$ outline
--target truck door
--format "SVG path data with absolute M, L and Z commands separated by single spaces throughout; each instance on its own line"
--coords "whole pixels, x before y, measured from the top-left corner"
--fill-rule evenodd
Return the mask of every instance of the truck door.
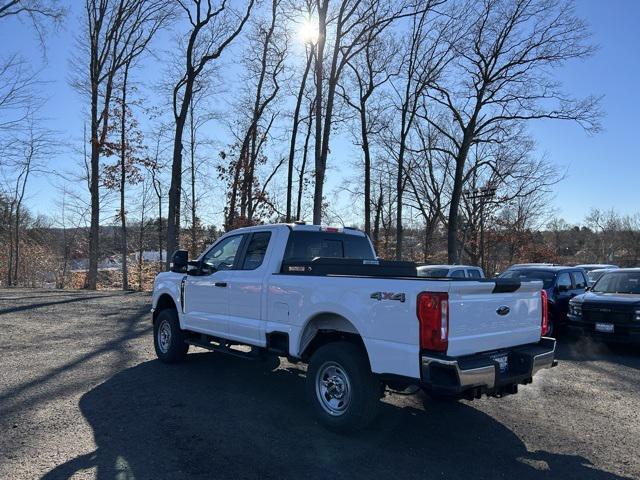
M 257 231 L 252 233 L 247 240 L 245 248 L 238 265 L 238 269 L 234 271 L 229 284 L 229 338 L 245 342 L 254 345 L 265 345 L 264 319 L 262 317 L 262 312 L 264 300 L 264 280 L 268 266 L 266 260 L 272 235 L 270 231 Z
M 201 275 L 187 275 L 184 286 L 184 301 L 185 325 L 190 329 L 216 336 L 226 337 L 228 333 L 229 299 L 229 287 L 238 258 L 244 235 L 234 235 L 221 240 L 208 250 L 201 259 Z

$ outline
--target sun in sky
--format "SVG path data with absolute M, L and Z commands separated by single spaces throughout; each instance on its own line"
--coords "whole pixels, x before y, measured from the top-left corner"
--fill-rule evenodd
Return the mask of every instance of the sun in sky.
M 319 36 L 318 23 L 312 19 L 304 19 L 300 24 L 298 30 L 298 34 L 299 38 L 303 43 L 308 44 L 315 44 L 317 41 Z

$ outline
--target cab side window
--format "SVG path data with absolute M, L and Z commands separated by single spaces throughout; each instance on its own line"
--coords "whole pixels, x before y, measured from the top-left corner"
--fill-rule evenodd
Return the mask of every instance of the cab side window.
M 572 282 L 569 273 L 566 272 L 558 274 L 557 283 L 558 291 L 567 291 L 571 289 L 572 287 Z
M 470 278 L 481 278 L 481 275 L 479 270 L 475 269 L 468 269 L 467 271 L 469 279 Z
M 574 281 L 574 288 L 577 289 L 582 289 L 586 288 L 587 284 L 587 282 L 582 272 L 572 272 L 573 277 Z
M 454 278 L 463 278 L 465 277 L 465 273 L 464 270 L 460 269 L 456 270 L 455 270 L 451 273 L 451 277 Z
M 243 239 L 243 235 L 237 235 L 226 238 L 215 245 L 206 253 L 202 259 L 202 263 L 215 271 L 216 270 L 229 270 L 233 268 L 238 251 Z
M 252 235 L 248 245 L 241 269 L 244 270 L 254 270 L 261 266 L 265 257 L 267 249 L 271 236 L 271 232 L 257 232 Z

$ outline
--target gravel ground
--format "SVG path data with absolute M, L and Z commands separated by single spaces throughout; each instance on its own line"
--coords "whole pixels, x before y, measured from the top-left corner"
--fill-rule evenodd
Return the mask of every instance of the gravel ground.
M 313 420 L 303 398 L 304 369 L 283 360 L 256 362 L 195 350 L 184 364 L 167 366 L 155 360 L 152 344 L 148 294 L 14 289 L 0 291 L 0 479 L 69 478 L 129 479 L 258 478 L 380 478 L 599 479 L 640 478 L 640 349 L 607 347 L 575 338 L 560 345 L 560 367 L 541 372 L 532 385 L 520 388 L 520 394 L 502 399 L 437 404 L 420 396 L 387 395 L 379 418 L 370 429 L 351 436 L 339 436 L 326 431 Z

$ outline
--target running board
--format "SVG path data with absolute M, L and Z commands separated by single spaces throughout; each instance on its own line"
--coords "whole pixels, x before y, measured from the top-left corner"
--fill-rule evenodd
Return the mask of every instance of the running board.
M 260 359 L 263 355 L 263 350 L 258 347 L 251 347 L 250 352 L 245 352 L 233 349 L 229 346 L 221 344 L 217 344 L 217 345 L 205 340 L 195 339 L 186 339 L 185 343 L 212 351 L 222 353 L 240 358 L 251 360 Z

